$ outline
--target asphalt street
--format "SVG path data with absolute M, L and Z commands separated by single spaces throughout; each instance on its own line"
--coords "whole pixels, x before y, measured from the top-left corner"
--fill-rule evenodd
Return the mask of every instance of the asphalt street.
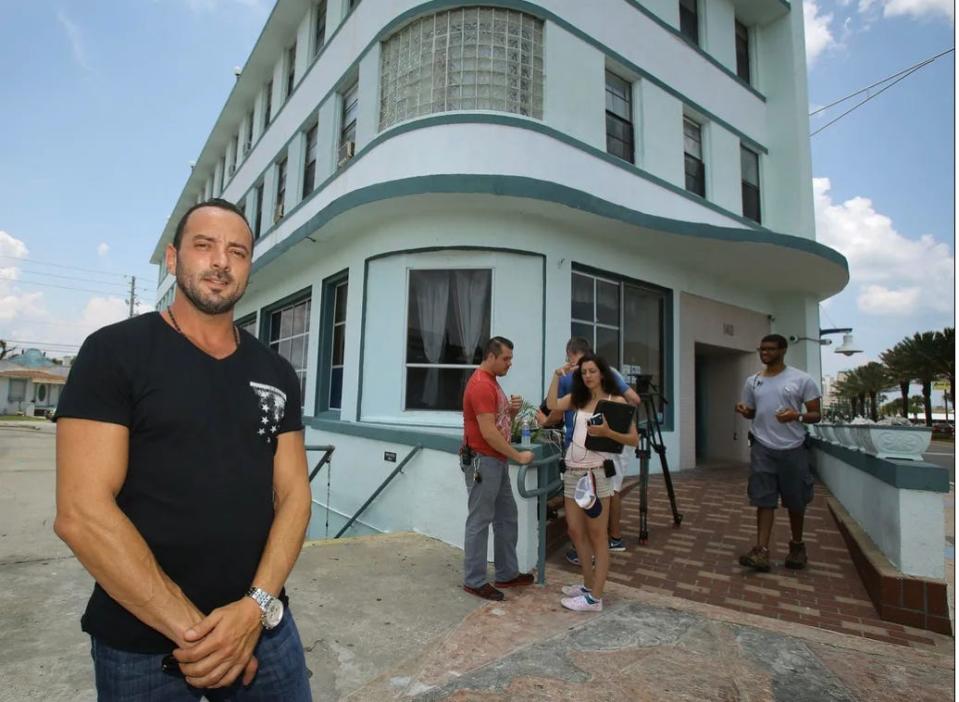
M 955 443 L 951 441 L 931 441 L 929 450 L 922 456 L 927 462 L 947 468 L 949 471 L 951 484 L 955 482 Z

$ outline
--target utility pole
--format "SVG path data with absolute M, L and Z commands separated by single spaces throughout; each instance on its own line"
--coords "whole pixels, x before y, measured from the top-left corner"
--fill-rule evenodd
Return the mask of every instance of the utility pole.
M 135 305 L 137 301 L 136 294 L 136 277 L 131 275 L 130 282 L 130 289 L 129 298 L 126 302 L 128 303 L 129 307 L 129 318 L 135 317 L 134 313 Z

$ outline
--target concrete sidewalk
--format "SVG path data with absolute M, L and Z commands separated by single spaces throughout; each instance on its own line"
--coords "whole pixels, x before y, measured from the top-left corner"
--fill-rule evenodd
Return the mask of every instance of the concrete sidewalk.
M 613 583 L 609 586 L 604 613 L 584 615 L 564 611 L 559 604 L 559 587 L 574 580 L 573 574 L 550 567 L 547 586 L 509 592 L 505 603 L 487 603 L 461 591 L 462 551 L 417 534 L 396 534 L 307 544 L 288 584 L 292 605 L 303 639 L 315 700 L 562 700 L 566 699 L 627 700 L 936 700 L 953 699 L 953 649 L 918 650 L 740 612 Z M 95 699 L 88 640 L 78 623 L 93 581 L 51 532 L 54 503 L 52 436 L 44 432 L 0 431 L 0 651 L 0 701 L 43 700 L 81 702 Z

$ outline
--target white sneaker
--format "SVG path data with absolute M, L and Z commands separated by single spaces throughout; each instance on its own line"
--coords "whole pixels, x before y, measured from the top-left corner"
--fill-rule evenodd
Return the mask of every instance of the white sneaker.
M 602 599 L 598 600 L 594 603 L 588 602 L 584 594 L 580 596 L 564 598 L 561 601 L 562 606 L 573 611 L 596 612 L 602 611 Z
M 573 585 L 563 586 L 561 590 L 563 594 L 572 597 L 583 595 L 589 590 L 583 585 L 578 585 Z

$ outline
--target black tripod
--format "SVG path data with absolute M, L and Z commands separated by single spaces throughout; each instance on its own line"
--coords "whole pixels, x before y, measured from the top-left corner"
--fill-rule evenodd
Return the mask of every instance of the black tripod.
M 648 540 L 648 527 L 647 523 L 649 467 L 652 451 L 656 452 L 659 458 L 672 512 L 674 524 L 678 528 L 684 517 L 678 510 L 666 456 L 666 448 L 663 441 L 661 427 L 658 417 L 657 403 L 668 404 L 666 400 L 651 381 L 651 376 L 641 375 L 636 378 L 636 391 L 642 401 L 646 417 L 644 422 L 640 422 L 637 412 L 637 426 L 639 434 L 639 443 L 635 452 L 640 461 L 640 521 L 639 544 L 646 544 Z

